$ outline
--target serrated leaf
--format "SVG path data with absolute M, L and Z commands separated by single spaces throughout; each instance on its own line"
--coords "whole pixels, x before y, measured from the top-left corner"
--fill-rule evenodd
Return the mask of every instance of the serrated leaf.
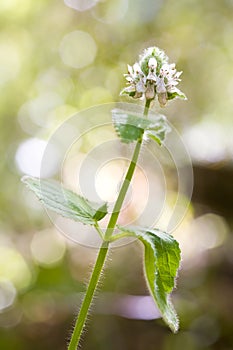
M 64 188 L 59 182 L 47 180 L 26 176 L 22 177 L 22 182 L 26 184 L 27 187 L 35 193 L 39 200 L 43 203 L 45 207 L 67 218 L 80 222 L 84 224 L 94 225 L 98 221 L 102 219 L 107 213 L 107 204 L 99 204 L 91 202 L 75 193 L 70 190 Z
M 160 145 L 165 140 L 166 133 L 170 131 L 170 127 L 168 125 L 165 117 L 161 115 L 154 115 L 147 118 L 142 117 L 135 115 L 129 114 L 123 111 L 124 110 L 114 109 L 112 112 L 112 117 L 114 126 L 117 133 L 121 140 L 125 143 L 130 143 L 136 141 L 142 140 L 142 138 L 150 138 L 155 141 Z
M 150 291 L 159 309 L 164 320 L 175 333 L 178 330 L 179 324 L 177 315 L 171 302 L 169 292 L 170 294 L 175 285 L 175 280 L 180 262 L 180 251 L 178 242 L 169 234 L 156 229 L 136 228 L 131 228 L 117 227 L 128 236 L 137 237 L 144 245 L 145 250 L 144 257 L 144 264 L 146 280 Z

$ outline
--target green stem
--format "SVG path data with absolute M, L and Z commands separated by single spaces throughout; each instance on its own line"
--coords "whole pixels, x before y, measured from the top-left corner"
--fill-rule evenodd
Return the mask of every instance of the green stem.
M 105 237 L 97 221 L 94 226 L 96 230 L 100 236 L 103 241 L 106 239 L 103 237 Z
M 95 290 L 96 290 L 99 280 L 104 264 L 108 251 L 108 247 L 109 243 L 104 241 L 100 249 L 92 274 L 81 308 L 77 319 L 68 349 L 69 350 L 76 350 L 84 327 L 88 312 L 89 309 L 93 298 Z
M 105 233 L 104 240 L 98 254 L 96 262 L 92 273 L 86 293 L 80 309 L 78 317 L 76 321 L 74 329 L 68 349 L 69 350 L 76 350 L 80 340 L 81 335 L 83 330 L 90 306 L 102 272 L 107 255 L 112 234 L 114 230 L 121 208 L 134 173 L 140 151 L 142 140 L 139 140 L 136 145 L 128 170 L 121 188 L 112 213 Z M 147 116 L 148 114 L 150 104 L 151 100 L 146 100 L 143 116 Z M 101 230 L 97 224 L 95 227 L 100 235 L 103 236 Z
M 110 238 L 110 242 L 113 242 L 120 239 L 125 237 L 129 237 L 129 233 L 127 232 L 123 232 L 125 233 L 119 233 L 114 235 Z
M 143 140 L 139 140 L 136 145 L 134 151 L 128 170 L 121 188 L 118 197 L 114 206 L 113 211 L 108 224 L 105 235 L 105 240 L 108 241 L 111 237 L 115 227 L 117 220 L 119 216 L 122 205 L 124 200 L 131 181 L 134 173 L 137 162 L 141 147 L 142 141 Z M 149 108 L 151 100 L 146 100 L 146 102 L 143 114 L 144 117 L 148 115 Z
M 118 218 L 120 213 L 121 208 L 124 200 L 131 181 L 133 176 L 138 158 L 139 155 L 142 142 L 143 141 L 139 140 L 136 145 L 135 148 L 130 164 L 123 183 L 121 188 L 116 202 L 114 206 L 113 211 L 108 224 L 105 235 L 105 240 L 109 240 L 112 235 L 113 232 Z

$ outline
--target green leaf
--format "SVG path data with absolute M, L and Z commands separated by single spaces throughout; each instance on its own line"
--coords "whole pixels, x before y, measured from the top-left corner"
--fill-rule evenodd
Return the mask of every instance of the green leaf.
M 107 212 L 107 203 L 104 203 L 100 208 L 98 203 L 98 207 L 96 208 L 96 212 L 94 216 L 93 215 L 93 219 L 96 221 L 99 221 L 106 216 Z M 92 207 L 94 208 L 95 206 L 92 202 Z
M 177 88 L 175 92 L 168 92 L 167 95 L 168 96 L 168 100 L 172 100 L 173 99 L 178 98 L 186 100 L 187 98 L 185 94 L 181 91 L 178 89 Z
M 123 89 L 122 90 L 120 93 L 120 95 L 127 95 L 131 97 L 134 97 L 136 93 L 136 89 L 135 91 L 129 91 L 129 90 L 127 87 Z
M 112 117 L 114 126 L 119 137 L 121 138 L 122 142 L 128 143 L 141 140 L 144 138 L 146 139 L 150 138 L 155 141 L 160 145 L 161 145 L 165 138 L 166 133 L 170 131 L 170 127 L 168 125 L 165 117 L 161 115 L 152 115 L 148 118 L 144 118 L 136 115 L 128 114 L 122 110 L 118 109 L 114 109 L 112 112 Z
M 26 184 L 27 187 L 35 193 L 39 200 L 43 203 L 45 207 L 67 218 L 80 222 L 84 224 L 95 225 L 97 221 L 101 220 L 107 213 L 107 204 L 99 204 L 91 202 L 75 193 L 70 190 L 64 188 L 59 182 L 47 180 L 26 176 L 22 177 L 22 182 Z
M 144 261 L 145 275 L 149 289 L 159 309 L 164 320 L 174 332 L 178 331 L 179 324 L 177 315 L 171 302 L 169 292 L 170 294 L 175 285 L 175 280 L 180 262 L 180 250 L 178 242 L 169 234 L 156 229 L 136 228 L 125 228 L 117 226 L 127 236 L 137 237 L 144 245 L 145 250 Z

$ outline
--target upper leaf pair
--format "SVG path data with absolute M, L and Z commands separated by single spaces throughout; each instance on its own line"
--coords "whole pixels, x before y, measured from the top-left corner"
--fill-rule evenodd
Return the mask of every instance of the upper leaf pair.
M 114 126 L 118 135 L 122 141 L 122 142 L 129 143 L 136 141 L 142 141 L 142 139 L 147 139 L 149 138 L 155 141 L 160 145 L 161 145 L 165 138 L 166 134 L 170 129 L 165 116 L 161 115 L 151 115 L 147 118 L 141 117 L 134 114 L 129 114 L 119 109 L 114 109 L 112 112 L 112 117 Z

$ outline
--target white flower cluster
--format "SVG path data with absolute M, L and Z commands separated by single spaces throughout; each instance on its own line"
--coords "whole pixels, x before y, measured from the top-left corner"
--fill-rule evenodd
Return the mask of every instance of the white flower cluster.
M 168 100 L 176 98 L 181 98 L 186 99 L 186 96 L 176 87 L 181 80 L 180 76 L 183 72 L 177 72 L 174 63 L 170 64 L 168 62 L 168 58 L 163 51 L 156 47 L 147 48 L 140 57 L 139 62 L 137 62 L 132 66 L 128 66 L 128 73 L 124 75 L 127 81 L 127 87 L 122 90 L 121 95 L 126 94 L 134 98 L 139 98 L 143 97 L 147 100 L 154 100 L 157 94 L 161 108 L 165 106 Z

